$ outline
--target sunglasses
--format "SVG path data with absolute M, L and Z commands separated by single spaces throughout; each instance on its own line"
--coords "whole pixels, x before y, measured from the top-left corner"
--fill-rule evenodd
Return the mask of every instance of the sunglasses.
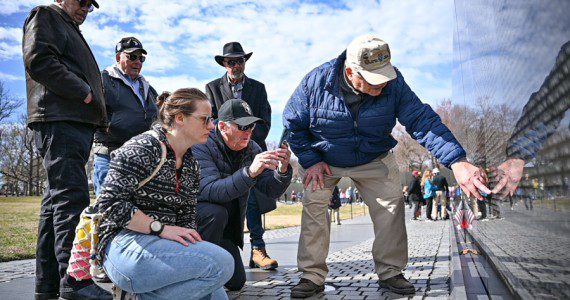
M 77 0 L 80 6 L 80 7 L 85 8 L 83 7 L 88 7 L 88 12 L 92 12 L 94 9 L 94 7 L 91 1 L 89 0 Z
M 238 59 L 226 60 L 225 62 L 229 67 L 233 67 L 237 64 L 242 65 L 245 63 L 245 59 L 244 58 L 240 58 Z
M 253 124 L 245 125 L 240 125 L 236 124 L 236 125 L 238 129 L 238 130 L 243 131 L 247 131 L 251 129 L 253 130 L 255 127 L 256 123 L 251 123 Z
M 142 55 L 138 55 L 125 53 L 126 57 L 131 61 L 141 60 L 140 61 L 141 63 L 145 61 L 146 59 L 146 57 Z
M 190 115 L 199 120 L 202 120 L 204 125 L 208 125 L 213 119 L 212 116 L 208 115 L 194 115 L 192 114 Z

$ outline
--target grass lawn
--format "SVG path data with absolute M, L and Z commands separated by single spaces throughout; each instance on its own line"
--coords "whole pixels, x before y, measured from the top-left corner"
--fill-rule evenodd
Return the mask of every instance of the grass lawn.
M 277 209 L 265 215 L 265 225 L 267 229 L 275 229 L 295 226 L 299 226 L 301 223 L 301 218 L 302 206 L 300 203 L 292 204 L 285 204 L 278 202 L 277 205 Z M 368 208 L 364 205 L 353 205 L 352 209 L 353 213 L 353 217 L 360 216 L 368 213 Z M 349 205 L 345 205 L 340 208 L 340 214 L 341 220 L 348 219 L 351 217 Z
M 0 197 L 0 262 L 21 259 L 27 259 L 35 257 L 35 250 L 41 197 Z M 288 205 L 279 203 L 276 210 L 266 215 L 265 220 L 266 229 L 275 229 L 300 225 L 302 207 L 300 203 Z M 353 217 L 365 214 L 365 206 L 353 205 Z M 350 218 L 350 206 L 343 206 L 341 209 L 341 219 L 346 219 Z
M 0 197 L 0 261 L 5 261 L 32 258 L 35 256 L 35 249 L 38 223 L 39 219 L 40 201 L 40 197 Z

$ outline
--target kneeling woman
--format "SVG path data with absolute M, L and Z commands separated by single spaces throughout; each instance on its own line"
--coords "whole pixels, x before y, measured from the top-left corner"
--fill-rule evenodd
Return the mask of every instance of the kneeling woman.
M 133 138 L 113 152 L 109 170 L 97 205 L 104 218 L 101 223 L 99 252 L 107 275 L 124 292 L 136 294 L 136 299 L 228 299 L 222 286 L 232 277 L 234 264 L 232 256 L 220 247 L 202 240 L 196 229 L 196 202 L 200 179 L 198 163 L 191 154 L 190 147 L 195 144 L 205 143 L 214 126 L 210 117 L 211 107 L 204 93 L 196 89 L 179 89 L 171 95 L 164 93 L 159 97 L 159 122 L 152 127 L 155 134 L 143 133 Z M 151 176 L 161 161 L 162 147 L 160 143 L 166 144 L 166 160 L 152 179 L 138 189 L 139 184 Z

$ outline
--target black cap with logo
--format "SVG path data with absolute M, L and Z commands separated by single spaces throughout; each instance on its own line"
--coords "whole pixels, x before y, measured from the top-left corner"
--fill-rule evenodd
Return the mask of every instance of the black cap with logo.
M 218 112 L 218 121 L 231 122 L 243 126 L 249 125 L 253 123 L 263 123 L 263 120 L 254 116 L 250 107 L 246 102 L 240 99 L 230 99 L 223 103 Z
M 134 37 L 125 37 L 121 39 L 121 40 L 116 46 L 116 53 L 123 52 L 127 53 L 131 53 L 140 49 L 142 53 L 146 55 L 147 51 L 143 49 L 142 43 L 137 39 Z

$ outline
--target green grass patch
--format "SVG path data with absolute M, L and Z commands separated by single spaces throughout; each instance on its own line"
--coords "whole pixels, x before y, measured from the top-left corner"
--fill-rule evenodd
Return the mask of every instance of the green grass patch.
M 0 197 L 0 262 L 14 260 L 34 258 L 35 253 L 41 197 Z M 265 215 L 265 225 L 267 229 L 277 229 L 301 225 L 302 204 L 298 203 L 289 205 L 278 203 L 277 209 Z M 365 211 L 365 206 L 353 205 L 353 217 L 363 215 Z M 350 219 L 350 206 L 341 206 L 341 219 Z
M 35 250 L 41 198 L 39 197 L 0 197 L 0 261 L 7 261 L 21 259 L 26 259 L 35 257 Z

